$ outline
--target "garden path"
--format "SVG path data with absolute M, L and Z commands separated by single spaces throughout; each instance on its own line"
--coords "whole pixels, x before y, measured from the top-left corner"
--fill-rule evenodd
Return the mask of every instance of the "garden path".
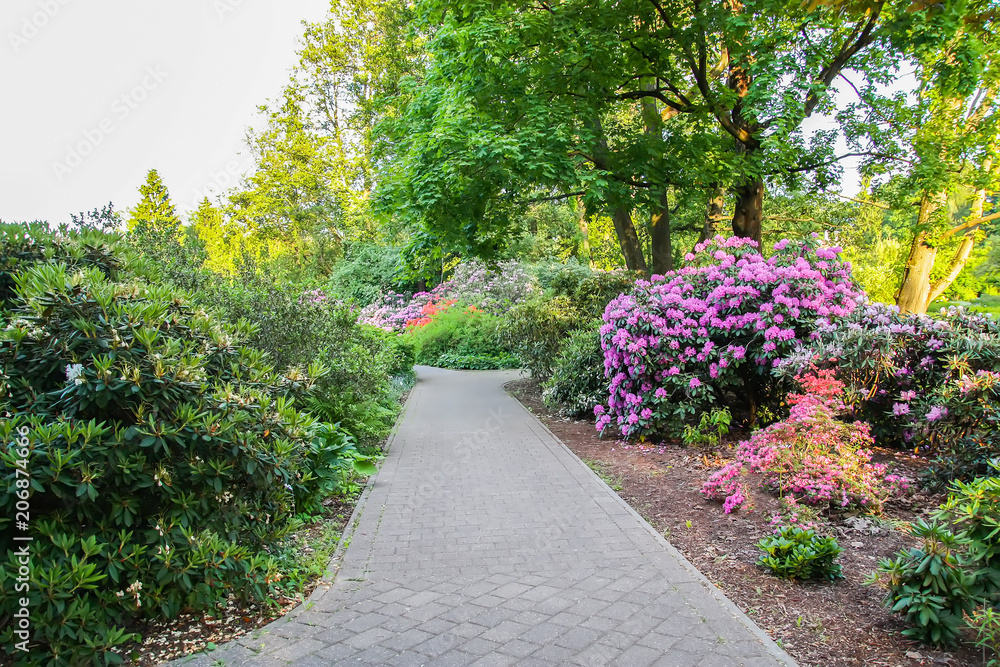
M 212 651 L 177 662 L 189 665 L 491 665 L 658 665 L 716 667 L 789 665 L 795 663 L 529 413 L 501 388 L 516 372 L 461 372 L 419 367 L 417 384 L 410 394 L 382 468 L 359 504 L 357 523 L 336 575 L 317 589 L 306 604 L 263 629 Z

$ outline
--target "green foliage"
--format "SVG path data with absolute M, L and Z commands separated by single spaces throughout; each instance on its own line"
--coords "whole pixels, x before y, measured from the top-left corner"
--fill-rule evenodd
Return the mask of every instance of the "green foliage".
M 984 660 L 984 667 L 997 667 L 1000 663 L 1000 614 L 992 607 L 977 608 L 968 620 L 968 624 L 976 631 L 975 645 L 983 650 Z M 990 660 L 985 660 L 988 655 Z
M 709 412 L 702 412 L 697 426 L 690 424 L 686 425 L 683 433 L 682 440 L 685 445 L 699 447 L 704 446 L 710 450 L 714 450 L 720 446 L 724 436 L 728 434 L 732 420 L 732 416 L 727 407 L 714 408 Z
M 161 274 L 161 278 L 185 290 L 195 290 L 208 279 L 207 274 L 202 268 L 207 258 L 204 247 L 193 227 L 184 227 L 176 212 L 168 191 L 156 170 L 149 170 L 145 184 L 139 187 L 140 201 L 129 213 L 126 239 L 136 252 L 142 256 Z
M 370 472 L 370 464 L 356 452 L 351 436 L 295 408 L 315 390 L 317 378 L 328 372 L 320 364 L 278 375 L 259 351 L 240 344 L 253 329 L 247 323 L 228 325 L 187 304 L 184 296 L 168 285 L 150 285 L 114 270 L 107 276 L 99 266 L 116 266 L 113 254 L 101 259 L 86 235 L 59 241 L 84 253 L 94 265 L 71 269 L 55 256 L 34 264 L 20 263 L 12 276 L 16 290 L 4 305 L 0 338 L 0 438 L 5 493 L 0 496 L 0 547 L 10 555 L 0 567 L 0 616 L 10 617 L 16 606 L 13 582 L 17 572 L 12 543 L 18 468 L 25 467 L 30 480 L 33 586 L 30 592 L 33 664 L 63 665 L 93 662 L 129 637 L 122 630 L 135 620 L 175 616 L 183 609 L 206 610 L 223 603 L 229 594 L 262 602 L 285 585 L 272 552 L 297 524 L 293 515 L 317 508 L 324 497 L 348 489 L 356 471 Z M 17 456 L 17 434 L 23 428 L 29 445 L 28 457 Z M 4 646 L 12 648 L 10 624 L 0 634 Z M 14 234 L 1 239 L 19 247 L 24 237 Z
M 913 627 L 906 630 L 903 634 L 937 646 L 955 644 L 968 614 L 985 605 L 988 609 L 974 616 L 970 624 L 978 630 L 980 645 L 996 646 L 997 620 L 992 610 L 1000 600 L 1000 478 L 986 475 L 967 483 L 956 481 L 951 487 L 947 501 L 935 512 L 931 523 L 917 521 L 911 532 L 922 540 L 922 546 L 898 553 L 894 560 L 883 559 L 874 578 L 885 581 L 888 586 L 887 604 L 895 612 L 904 614 Z
M 465 363 L 488 364 L 494 367 L 510 368 L 517 365 L 508 348 L 501 341 L 497 332 L 502 318 L 471 307 L 464 307 L 459 303 L 438 312 L 425 325 L 411 327 L 403 336 L 415 345 L 417 363 L 429 365 L 456 367 L 449 363 Z
M 375 301 L 383 294 L 397 291 L 400 286 L 399 281 L 395 278 L 399 261 L 399 252 L 395 248 L 365 243 L 347 246 L 345 258 L 334 266 L 326 286 L 329 292 L 344 300 L 362 307 L 369 305 Z
M 562 345 L 554 364 L 551 375 L 543 384 L 542 398 L 548 406 L 559 410 L 560 414 L 575 417 L 593 416 L 593 407 L 607 397 L 607 384 L 604 374 L 604 355 L 600 341 L 601 320 L 596 320 L 581 328 L 570 332 Z
M 842 577 L 841 566 L 834 561 L 843 551 L 833 537 L 821 537 L 810 529 L 803 529 L 797 526 L 782 527 L 776 534 L 760 540 L 756 545 L 766 554 L 757 561 L 779 578 L 804 580 L 817 579 L 833 581 Z
M 888 592 L 885 603 L 893 612 L 903 614 L 912 627 L 903 631 L 903 635 L 933 645 L 951 645 L 957 642 L 964 615 L 971 612 L 975 605 L 972 593 L 973 577 L 964 566 L 960 551 L 968 544 L 966 539 L 953 533 L 944 525 L 919 520 L 912 525 L 911 533 L 922 541 L 922 546 L 899 552 L 895 559 L 881 559 L 875 576 L 887 584 Z
M 447 368 L 474 370 L 496 370 L 517 368 L 521 362 L 515 357 L 507 354 L 491 355 L 467 355 L 444 353 L 439 356 L 436 365 Z
M 329 367 L 330 371 L 318 380 L 316 390 L 308 402 L 309 410 L 326 421 L 338 424 L 355 436 L 361 445 L 371 447 L 380 443 L 389 432 L 399 411 L 400 394 L 409 387 L 413 378 L 414 349 L 411 341 L 374 327 L 357 325 L 343 320 L 337 335 L 332 335 L 317 357 L 319 362 Z
M 500 329 L 500 340 L 520 358 L 523 366 L 531 372 L 532 376 L 544 380 L 552 375 L 558 353 L 568 333 L 579 327 L 584 320 L 584 316 L 569 297 L 563 296 L 548 298 L 539 296 L 511 308 L 506 315 Z

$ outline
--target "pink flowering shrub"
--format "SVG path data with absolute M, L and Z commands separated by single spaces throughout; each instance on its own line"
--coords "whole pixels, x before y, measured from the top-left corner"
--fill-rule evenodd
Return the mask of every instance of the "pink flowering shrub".
M 491 314 L 500 314 L 526 299 L 535 292 L 530 277 L 516 261 L 504 262 L 491 269 L 477 260 L 470 260 L 455 267 L 452 277 L 428 292 L 419 292 L 409 297 L 403 294 L 391 293 L 384 295 L 362 310 L 359 316 L 359 322 L 376 326 L 388 331 L 401 332 L 412 322 L 420 321 L 427 316 L 427 309 L 438 309 L 448 302 L 454 303 L 458 301 L 472 305 Z
M 893 492 L 907 482 L 896 475 L 895 481 L 887 479 L 887 466 L 871 462 L 873 440 L 865 422 L 846 423 L 836 418 L 847 410 L 841 399 L 844 385 L 833 377 L 833 370 L 819 370 L 796 378 L 805 390 L 805 394 L 789 394 L 788 401 L 792 407 L 788 418 L 756 432 L 750 439 L 739 444 L 735 459 L 710 477 L 703 486 L 702 492 L 707 498 L 724 500 L 724 510 L 728 513 L 739 507 L 746 495 L 741 489 L 747 475 L 753 475 L 763 489 L 815 506 L 861 507 L 878 512 Z
M 750 239 L 717 237 L 697 246 L 684 269 L 637 282 L 633 291 L 614 300 L 607 306 L 601 331 L 605 374 L 610 386 L 607 404 L 596 407 L 599 431 L 614 422 L 626 437 L 651 434 L 679 427 L 687 419 L 733 396 L 742 398 L 750 412 L 777 394 L 771 372 L 778 362 L 810 337 L 817 327 L 849 314 L 855 308 L 859 292 L 850 280 L 849 266 L 838 260 L 839 248 L 821 248 L 816 238 L 793 242 L 784 240 L 775 245 L 775 253 L 766 260 Z
M 1000 322 L 989 316 L 953 309 L 936 317 L 903 315 L 896 308 L 878 304 L 864 304 L 834 326 L 822 325 L 814 339 L 781 362 L 777 372 L 789 378 L 814 365 L 834 369 L 846 386 L 845 400 L 853 409 L 856 416 L 867 421 L 880 445 L 913 448 L 935 460 L 937 482 L 991 473 L 988 462 L 1000 453 Z

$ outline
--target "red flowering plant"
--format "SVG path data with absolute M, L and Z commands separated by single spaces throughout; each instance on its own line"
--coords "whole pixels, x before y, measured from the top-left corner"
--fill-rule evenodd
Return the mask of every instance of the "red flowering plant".
M 782 397 L 781 382 L 772 377 L 771 369 L 803 343 L 823 324 L 828 324 L 854 310 L 859 293 L 850 279 L 849 266 L 838 259 L 840 248 L 821 248 L 817 236 L 794 242 L 784 240 L 776 244 L 773 256 L 764 259 L 753 240 L 734 237 L 726 240 L 720 236 L 696 246 L 696 253 L 687 255 L 687 267 L 669 274 L 637 281 L 634 290 L 615 299 L 606 308 L 601 334 L 609 392 L 608 403 L 594 407 L 599 431 L 615 422 L 625 437 L 650 435 L 680 428 L 685 421 L 729 398 L 742 397 L 752 417 L 760 404 Z
M 844 384 L 836 379 L 833 370 L 811 370 L 795 378 L 805 393 L 789 393 L 790 417 L 753 434 L 750 439 L 739 444 L 735 459 L 710 477 L 701 490 L 707 498 L 724 500 L 724 509 L 727 514 L 741 506 L 746 500 L 745 486 L 747 476 L 753 476 L 762 489 L 811 505 L 826 507 L 859 507 L 876 513 L 893 493 L 907 489 L 910 482 L 901 476 L 887 474 L 887 465 L 872 462 L 871 446 L 875 443 L 865 422 L 848 423 L 837 419 L 848 411 L 843 401 Z
M 422 306 L 418 316 L 406 321 L 405 325 L 405 329 L 421 328 L 431 323 L 435 316 L 450 309 L 458 301 L 455 299 L 443 299 L 437 298 L 429 301 Z

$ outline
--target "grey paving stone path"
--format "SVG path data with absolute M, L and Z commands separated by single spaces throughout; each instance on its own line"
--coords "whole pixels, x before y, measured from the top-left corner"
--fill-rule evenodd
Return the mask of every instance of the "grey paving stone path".
M 588 665 L 733 667 L 794 666 L 794 662 L 501 387 L 515 372 L 461 372 L 421 368 L 383 466 L 354 515 L 359 517 L 338 571 L 300 608 L 263 629 L 205 654 L 184 660 L 186 665 L 340 665 Z

